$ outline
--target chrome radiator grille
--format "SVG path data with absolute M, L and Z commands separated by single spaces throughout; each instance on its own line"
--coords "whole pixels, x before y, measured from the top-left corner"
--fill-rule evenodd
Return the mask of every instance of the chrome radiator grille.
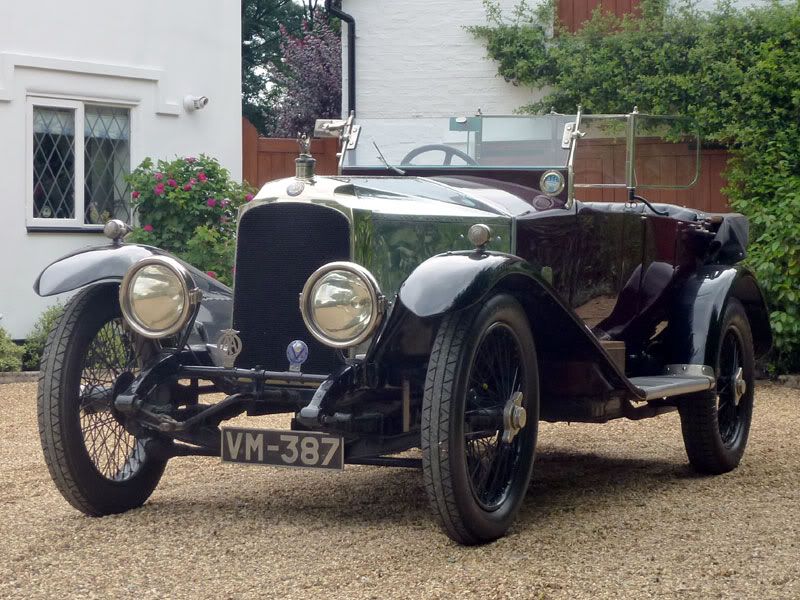
M 343 214 L 331 208 L 307 203 L 266 203 L 246 211 L 239 223 L 234 294 L 233 328 L 239 331 L 243 348 L 236 362 L 237 367 L 252 368 L 259 366 L 268 370 L 281 371 L 287 370 L 286 348 L 292 340 L 301 339 L 309 345 L 309 358 L 303 366 L 304 373 L 330 374 L 339 364 L 339 354 L 333 349 L 319 343 L 310 335 L 302 319 L 298 299 L 307 278 L 319 267 L 329 262 L 350 259 L 350 228 L 348 220 Z

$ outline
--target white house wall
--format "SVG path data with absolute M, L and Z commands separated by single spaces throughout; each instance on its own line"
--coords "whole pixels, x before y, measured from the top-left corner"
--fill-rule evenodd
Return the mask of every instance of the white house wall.
M 486 12 L 481 0 L 436 1 L 424 0 L 343 0 L 342 10 L 352 15 L 356 22 L 357 113 L 359 118 L 407 117 L 412 116 L 448 116 L 456 114 L 474 114 L 479 107 L 484 113 L 509 113 L 535 99 L 532 89 L 512 86 L 497 74 L 497 64 L 488 58 L 485 46 L 464 27 L 486 23 Z M 347 92 L 346 33 L 343 32 L 344 57 L 343 94 L 346 103 Z M 501 0 L 501 5 L 509 11 L 519 0 Z
M 26 155 L 32 151 L 26 123 L 26 98 L 32 95 L 67 99 L 104 101 L 131 106 L 131 161 L 133 169 L 144 157 L 167 158 L 205 153 L 218 158 L 237 180 L 241 178 L 240 37 L 239 1 L 199 0 L 140 0 L 133 2 L 34 0 L 0 3 L 0 206 L 2 218 L 0 249 L 0 324 L 16 339 L 25 338 L 38 316 L 54 300 L 38 298 L 31 289 L 37 273 L 54 259 L 83 246 L 106 243 L 101 233 L 28 232 L 26 226 Z M 187 95 L 207 95 L 211 101 L 204 110 L 188 113 L 182 107 L 183 97 Z

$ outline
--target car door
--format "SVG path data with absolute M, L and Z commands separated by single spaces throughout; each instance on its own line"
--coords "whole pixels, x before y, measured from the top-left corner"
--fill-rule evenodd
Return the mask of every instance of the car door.
M 575 273 L 574 284 L 570 302 L 577 315 L 601 338 L 608 333 L 602 325 L 608 326 L 607 319 L 614 313 L 635 313 L 642 270 L 644 238 L 644 224 L 641 214 L 622 203 L 600 202 L 577 203 L 576 226 L 578 237 L 573 269 Z

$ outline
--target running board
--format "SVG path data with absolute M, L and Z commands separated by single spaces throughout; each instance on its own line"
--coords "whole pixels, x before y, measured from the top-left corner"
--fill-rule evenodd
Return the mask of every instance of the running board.
M 658 376 L 645 376 L 629 378 L 630 383 L 640 390 L 646 401 L 654 400 L 710 390 L 714 388 L 716 383 L 714 371 L 711 367 L 702 365 L 668 365 L 665 370 L 665 374 Z

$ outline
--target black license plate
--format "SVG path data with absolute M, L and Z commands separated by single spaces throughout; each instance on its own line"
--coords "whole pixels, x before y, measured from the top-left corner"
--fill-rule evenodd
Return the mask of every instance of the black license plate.
M 221 460 L 227 462 L 307 468 L 344 469 L 344 444 L 343 437 L 326 433 L 236 428 L 222 428 L 221 433 Z

